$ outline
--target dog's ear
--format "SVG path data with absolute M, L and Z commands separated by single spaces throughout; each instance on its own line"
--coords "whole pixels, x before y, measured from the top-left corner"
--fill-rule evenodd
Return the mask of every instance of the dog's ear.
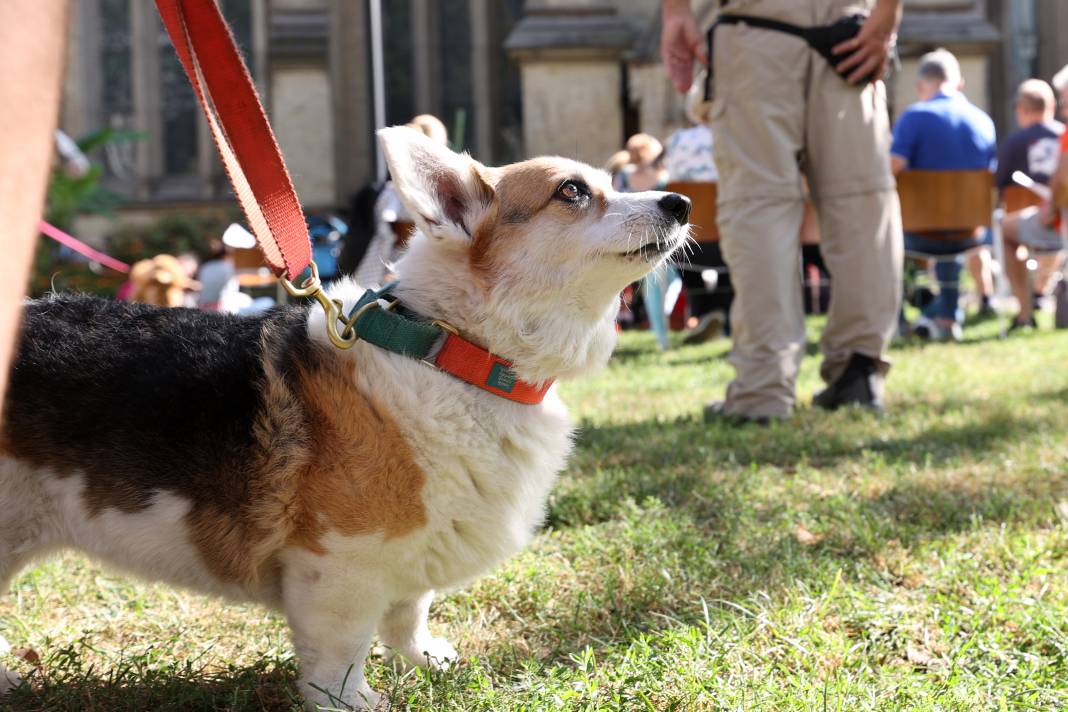
M 379 130 L 378 134 L 397 193 L 419 229 L 430 238 L 468 242 L 475 225 L 492 201 L 494 192 L 486 180 L 487 171 L 482 165 L 465 154 L 457 154 L 409 127 L 398 126 Z

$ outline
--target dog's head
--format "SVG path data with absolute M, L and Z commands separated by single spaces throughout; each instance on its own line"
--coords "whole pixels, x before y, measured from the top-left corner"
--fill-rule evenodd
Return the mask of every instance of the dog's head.
M 547 156 L 499 168 L 486 167 L 466 155 L 456 154 L 405 127 L 383 129 L 379 134 L 397 192 L 419 231 L 396 269 L 402 280 L 397 292 L 415 308 L 451 322 L 499 354 L 513 360 L 520 377 L 533 380 L 570 376 L 603 364 L 613 348 L 620 290 L 658 266 L 687 239 L 688 199 L 665 192 L 617 193 L 605 172 L 568 159 Z

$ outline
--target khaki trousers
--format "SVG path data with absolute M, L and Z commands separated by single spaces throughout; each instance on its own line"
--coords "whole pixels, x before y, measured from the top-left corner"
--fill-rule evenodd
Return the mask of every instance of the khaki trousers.
M 889 163 L 890 130 L 883 84 L 851 87 L 801 39 L 783 33 L 740 25 L 723 25 L 716 30 L 714 45 L 714 94 L 710 124 L 714 137 L 714 156 L 720 175 L 718 215 L 722 251 L 736 289 L 731 314 L 733 342 L 730 360 L 737 375 L 727 389 L 726 412 L 754 416 L 786 417 L 794 406 L 796 376 L 804 349 L 805 338 L 801 290 L 799 231 L 804 211 L 802 175 L 807 178 L 810 195 L 818 214 L 822 254 L 832 278 L 831 303 L 821 343 L 824 358 L 820 375 L 829 382 L 839 377 L 853 352 L 875 358 L 887 369 L 884 353 L 896 327 L 901 294 L 902 242 L 900 211 Z M 762 16 L 803 25 L 827 24 L 846 14 L 867 10 L 871 3 L 836 0 L 731 0 L 727 11 Z

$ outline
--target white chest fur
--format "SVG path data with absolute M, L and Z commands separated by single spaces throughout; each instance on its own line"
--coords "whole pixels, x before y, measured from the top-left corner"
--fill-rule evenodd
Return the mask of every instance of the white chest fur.
M 389 551 L 395 580 L 416 590 L 454 586 L 481 573 L 523 547 L 543 518 L 546 498 L 558 472 L 563 468 L 571 443 L 571 429 L 564 405 L 552 389 L 540 405 L 532 406 L 514 403 L 474 388 L 417 361 L 360 345 L 357 388 L 378 404 L 384 405 L 411 445 L 415 459 L 426 476 L 421 498 L 428 518 L 424 527 L 395 541 L 382 543 Z

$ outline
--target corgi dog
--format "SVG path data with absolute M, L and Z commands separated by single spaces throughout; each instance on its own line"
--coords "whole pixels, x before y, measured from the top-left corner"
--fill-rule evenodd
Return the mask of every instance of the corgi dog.
M 284 305 L 253 318 L 58 295 L 27 303 L 0 427 L 0 586 L 5 591 L 20 567 L 55 550 L 72 548 L 144 578 L 272 607 L 286 616 L 300 665 L 300 688 L 308 704 L 373 709 L 380 698 L 367 684 L 362 667 L 376 632 L 384 649 L 414 665 L 440 665 L 458 656 L 448 641 L 431 635 L 426 620 L 434 592 L 467 582 L 525 546 L 543 518 L 547 495 L 571 448 L 572 427 L 552 381 L 584 376 L 605 365 L 615 344 L 620 290 L 656 267 L 687 241 L 689 201 L 671 192 L 616 193 L 604 171 L 554 156 L 493 169 L 441 146 L 405 127 L 378 132 L 396 188 L 418 230 L 394 269 L 399 278 L 388 296 L 342 281 L 328 291 L 348 312 L 363 299 L 377 317 L 403 319 L 404 330 L 440 333 L 425 355 L 378 346 L 357 318 L 355 345 L 340 350 L 327 339 L 323 309 Z M 0 670 L 0 689 L 16 684 L 16 674 Z

